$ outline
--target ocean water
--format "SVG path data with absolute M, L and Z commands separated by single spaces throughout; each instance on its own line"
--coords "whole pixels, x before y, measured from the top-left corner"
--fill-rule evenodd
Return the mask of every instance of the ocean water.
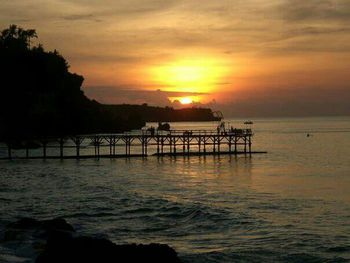
M 62 216 L 81 233 L 106 237 L 116 243 L 165 243 L 175 248 L 183 262 L 350 262 L 350 117 L 320 118 L 258 119 L 254 122 L 253 150 L 267 150 L 267 154 L 247 156 L 190 156 L 87 160 L 28 160 L 0 161 L 0 230 L 4 229 L 6 224 L 24 216 L 45 219 Z M 25 259 L 25 253 L 15 245 L 8 247 L 0 244 L 0 262 L 20 262 Z M 218 123 L 173 123 L 172 127 L 191 129 L 213 129 Z M 228 120 L 233 125 L 240 124 L 245 120 Z

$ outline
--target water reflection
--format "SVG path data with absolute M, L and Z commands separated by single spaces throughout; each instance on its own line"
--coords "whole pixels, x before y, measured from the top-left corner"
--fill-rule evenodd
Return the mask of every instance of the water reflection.
M 304 122 L 290 120 L 284 121 L 256 122 L 255 147 L 268 150 L 268 155 L 238 156 L 189 156 L 88 160 L 64 160 L 0 162 L 0 222 L 7 222 L 19 216 L 34 216 L 38 218 L 50 218 L 54 216 L 64 216 L 71 224 L 79 226 L 83 233 L 103 233 L 116 242 L 134 242 L 138 243 L 157 242 L 167 243 L 176 248 L 188 262 L 230 262 L 241 259 L 246 262 L 259 261 L 335 262 L 339 257 L 350 259 L 349 245 L 350 189 L 350 142 L 349 133 L 320 133 L 308 139 L 301 131 L 315 130 L 319 126 L 324 132 L 327 127 L 342 129 L 342 125 L 348 127 L 350 122 L 330 122 L 317 120 Z M 333 144 L 326 144 L 330 139 Z M 212 250 L 216 253 L 206 254 Z

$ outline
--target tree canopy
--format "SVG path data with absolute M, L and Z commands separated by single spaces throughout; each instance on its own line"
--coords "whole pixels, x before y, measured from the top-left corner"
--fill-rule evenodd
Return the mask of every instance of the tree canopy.
M 31 40 L 38 37 L 37 36 L 36 31 L 33 29 L 24 30 L 24 29 L 19 27 L 16 25 L 10 25 L 9 28 L 2 30 L 0 38 L 0 48 L 8 51 L 15 51 L 13 52 L 24 51 L 30 49 Z
M 80 75 L 69 72 L 69 65 L 65 59 L 57 50 L 51 51 L 46 51 L 41 44 L 32 45 L 32 40 L 38 37 L 34 29 L 26 30 L 15 25 L 10 25 L 7 29 L 1 30 L 0 41 L 0 71 L 1 75 L 0 96 L 0 138 L 22 138 L 40 136 L 69 135 L 79 133 L 108 132 L 118 132 L 144 125 L 140 120 L 125 120 L 124 116 L 119 116 L 105 109 L 101 104 L 87 98 L 81 89 L 84 78 Z

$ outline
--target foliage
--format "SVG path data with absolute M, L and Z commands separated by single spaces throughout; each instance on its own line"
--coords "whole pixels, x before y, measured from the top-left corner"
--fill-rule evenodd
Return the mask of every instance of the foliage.
M 36 31 L 32 29 L 26 30 L 11 24 L 8 29 L 2 31 L 0 37 L 0 70 L 1 74 L 0 97 L 0 137 L 9 139 L 44 136 L 67 135 L 79 133 L 108 132 L 118 132 L 133 128 L 139 128 L 144 124 L 138 120 L 125 124 L 126 119 L 104 109 L 100 104 L 87 98 L 81 89 L 84 78 L 77 74 L 69 72 L 68 63 L 58 51 L 46 52 L 41 44 L 31 47 L 31 41 L 37 37 Z

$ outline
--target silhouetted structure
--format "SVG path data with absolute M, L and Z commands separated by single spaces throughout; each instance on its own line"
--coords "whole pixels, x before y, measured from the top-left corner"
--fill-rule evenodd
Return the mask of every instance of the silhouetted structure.
M 15 151 L 8 144 L 8 156 L 1 159 L 15 159 L 19 158 L 34 159 L 40 158 L 49 159 L 111 158 L 126 157 L 145 157 L 150 155 L 163 156 L 168 155 L 172 156 L 185 155 L 243 154 L 267 153 L 259 151 L 252 151 L 252 138 L 253 134 L 251 129 L 225 129 L 218 132 L 215 130 L 211 131 L 207 130 L 178 130 L 162 131 L 151 128 L 137 133 L 109 134 L 78 135 L 67 137 L 51 138 L 47 138 L 35 141 L 39 146 L 37 150 L 29 150 L 28 146 L 25 149 L 25 155 L 23 155 L 23 150 Z M 23 145 L 28 145 L 25 141 Z

